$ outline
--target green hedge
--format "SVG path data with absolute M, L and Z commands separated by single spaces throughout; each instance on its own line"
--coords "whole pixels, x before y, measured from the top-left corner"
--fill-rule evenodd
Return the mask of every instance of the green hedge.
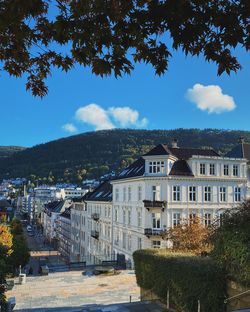
M 198 308 L 198 300 L 200 300 L 201 306 L 201 312 L 224 312 L 224 300 L 226 296 L 226 282 L 224 273 L 210 258 L 200 257 L 188 254 L 167 253 L 162 250 L 139 250 L 134 253 L 135 270 L 138 285 L 142 288 L 147 290 L 151 290 L 164 302 L 166 302 L 168 288 L 170 292 L 170 301 L 171 307 L 176 309 L 177 311 L 196 312 Z

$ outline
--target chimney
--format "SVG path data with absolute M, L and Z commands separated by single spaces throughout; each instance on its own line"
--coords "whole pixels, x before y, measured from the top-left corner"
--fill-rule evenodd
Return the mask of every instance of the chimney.
M 171 143 L 171 147 L 174 148 L 179 148 L 177 142 L 178 144 L 178 140 L 175 138 L 174 138 Z

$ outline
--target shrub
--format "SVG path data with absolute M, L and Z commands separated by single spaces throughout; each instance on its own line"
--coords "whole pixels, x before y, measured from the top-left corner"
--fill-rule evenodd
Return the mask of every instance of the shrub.
M 224 271 L 218 267 L 213 260 L 207 257 L 199 257 L 191 254 L 175 253 L 170 253 L 166 251 L 158 250 L 139 250 L 134 253 L 135 270 L 138 285 L 147 290 L 151 290 L 164 302 L 166 302 L 168 288 L 170 293 L 170 301 L 171 307 L 176 309 L 177 311 L 194 312 L 198 310 L 198 300 L 200 300 L 201 308 L 202 312 L 220 312 L 224 310 L 224 300 L 226 296 L 226 283 Z

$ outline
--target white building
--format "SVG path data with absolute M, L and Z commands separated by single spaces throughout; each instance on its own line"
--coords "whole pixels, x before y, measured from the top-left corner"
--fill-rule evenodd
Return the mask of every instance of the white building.
M 58 218 L 58 228 L 57 226 L 58 234 L 58 238 L 59 242 L 58 246 L 58 250 L 65 261 L 68 263 L 70 262 L 71 242 L 71 207 L 68 207 L 70 208 L 66 208 L 62 213 L 61 212 Z
M 81 200 L 75 201 L 71 210 L 71 239 L 72 243 L 71 262 L 82 261 L 86 261 L 87 264 L 94 264 L 113 259 L 112 238 L 112 185 L 108 182 L 104 182 L 92 192 L 85 195 Z
M 102 264 L 102 261 L 108 261 L 113 260 L 114 256 L 113 253 L 113 249 L 112 212 L 112 186 L 109 181 L 101 183 L 86 199 L 87 221 L 87 241 L 86 256 L 87 262 L 96 264 L 98 263 Z
M 113 186 L 113 245 L 115 253 L 123 253 L 129 263 L 133 263 L 132 255 L 135 250 L 143 248 L 160 247 L 167 246 L 161 235 L 162 231 L 180 223 L 181 219 L 191 219 L 197 216 L 201 218 L 207 227 L 215 218 L 219 218 L 223 211 L 239 204 L 247 195 L 247 188 L 248 162 L 245 155 L 233 153 L 223 158 L 213 150 L 207 149 L 178 148 L 176 140 L 171 147 L 161 144 L 157 146 L 120 173 L 116 179 L 111 182 Z
M 73 200 L 73 202 L 71 210 L 71 245 L 70 258 L 70 262 L 84 262 L 85 260 L 86 253 L 87 221 L 87 215 L 86 204 L 84 201 L 85 197 L 89 194 L 87 194 L 82 198 Z
M 53 242 L 56 243 L 58 239 L 58 220 L 60 213 L 62 213 L 67 208 L 69 208 L 72 203 L 70 200 L 60 200 L 62 201 L 57 201 L 51 202 L 45 205 L 44 211 L 42 212 L 43 216 L 42 221 L 43 219 L 43 225 L 42 223 L 43 229 L 43 233 L 45 237 L 46 240 L 51 243 Z

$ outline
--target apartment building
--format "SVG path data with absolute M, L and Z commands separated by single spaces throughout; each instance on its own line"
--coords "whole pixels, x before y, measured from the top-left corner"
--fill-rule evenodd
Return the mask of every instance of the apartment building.
M 43 216 L 42 221 L 43 219 L 43 225 L 42 223 L 43 229 L 43 233 L 45 237 L 45 238 L 49 243 L 53 243 L 57 244 L 58 240 L 58 219 L 61 213 L 65 211 L 65 209 L 69 208 L 72 204 L 71 200 L 60 200 L 58 201 L 54 201 L 46 204 L 43 213 L 42 211 Z
M 87 206 L 85 202 L 86 197 L 90 194 L 88 193 L 81 198 L 77 198 L 73 199 L 73 201 L 71 209 L 71 245 L 70 258 L 70 262 L 84 262 L 86 257 L 86 253 L 87 221 Z
M 182 219 L 191 219 L 197 216 L 203 220 L 205 226 L 209 226 L 214 219 L 219 220 L 222 213 L 227 209 L 239 204 L 248 195 L 249 161 L 245 153 L 230 152 L 226 157 L 222 157 L 212 149 L 195 149 L 178 147 L 177 141 L 173 141 L 171 146 L 159 144 L 120 173 L 111 183 L 113 187 L 113 249 L 116 254 L 121 253 L 125 255 L 128 265 L 133 263 L 132 255 L 135 250 L 143 248 L 158 248 L 167 246 L 167 242 L 162 239 L 161 232 L 180 223 Z M 249 149 L 249 143 L 244 150 Z
M 57 227 L 58 233 L 58 241 L 59 239 L 58 249 L 61 255 L 68 264 L 70 262 L 71 242 L 71 208 L 72 206 L 68 207 L 70 208 L 66 208 L 62 213 L 61 212 L 58 218 L 58 229 Z
M 89 263 L 102 263 L 102 261 L 108 261 L 114 259 L 113 248 L 113 244 L 112 217 L 113 219 L 112 210 L 112 186 L 109 181 L 105 181 L 91 193 L 86 199 L 87 219 L 87 223 L 86 258 Z

